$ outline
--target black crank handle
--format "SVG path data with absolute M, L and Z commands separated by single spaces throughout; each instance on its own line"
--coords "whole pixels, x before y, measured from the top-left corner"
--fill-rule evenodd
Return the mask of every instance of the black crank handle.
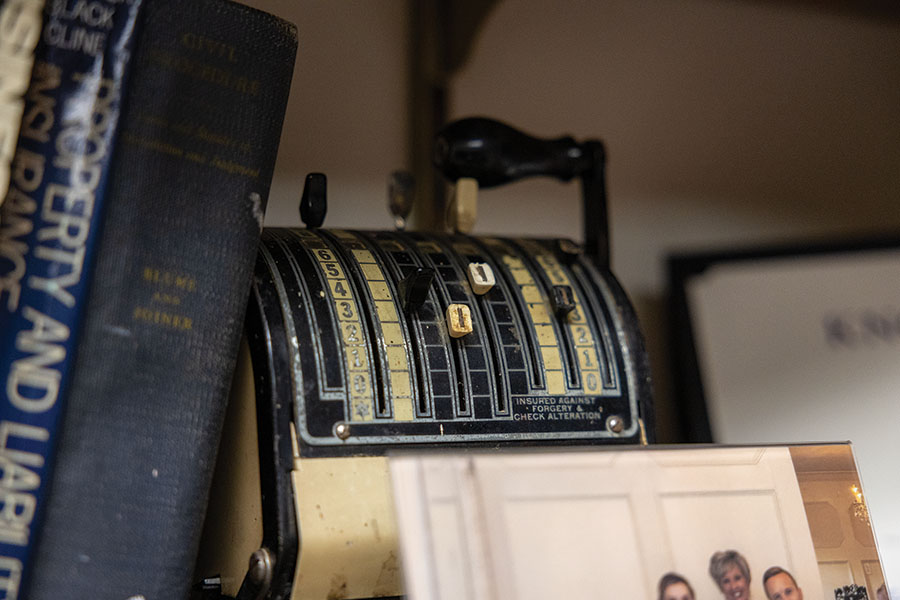
M 567 181 L 591 169 L 593 165 L 592 158 L 584 145 L 576 143 L 574 139 L 568 136 L 555 139 L 542 139 L 530 136 L 498 121 L 475 116 L 450 123 L 436 135 L 434 162 L 436 166 L 451 182 L 463 177 L 476 179 L 481 187 L 487 188 L 534 176 L 548 176 Z
M 439 131 L 435 140 L 434 164 L 447 180 L 455 181 L 461 178 L 474 178 L 480 187 L 487 188 L 534 176 L 550 176 L 566 182 L 577 176 L 582 179 L 585 249 L 601 266 L 609 266 L 609 244 L 604 173 L 605 167 L 605 151 L 602 143 L 596 139 L 578 143 L 570 136 L 553 139 L 543 139 L 530 136 L 498 121 L 480 117 L 472 117 L 452 122 Z

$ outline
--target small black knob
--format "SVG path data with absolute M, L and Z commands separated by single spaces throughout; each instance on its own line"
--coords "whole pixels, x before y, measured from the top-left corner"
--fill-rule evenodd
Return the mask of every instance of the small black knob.
M 555 285 L 552 289 L 552 299 L 554 310 L 559 318 L 564 319 L 576 308 L 574 294 L 572 288 L 567 285 Z
M 408 311 L 417 309 L 426 301 L 429 289 L 433 281 L 435 274 L 434 269 L 418 267 L 403 279 L 399 285 L 399 290 L 403 304 L 404 310 Z
M 321 173 L 309 173 L 306 178 L 299 208 L 301 219 L 308 228 L 320 228 L 324 222 L 327 210 L 327 179 L 325 175 Z

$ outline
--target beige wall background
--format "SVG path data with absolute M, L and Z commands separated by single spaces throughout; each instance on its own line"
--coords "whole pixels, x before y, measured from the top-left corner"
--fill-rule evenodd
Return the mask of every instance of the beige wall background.
M 324 172 L 328 177 L 329 211 L 325 226 L 385 229 L 393 226 L 386 207 L 388 174 L 393 170 L 407 168 L 407 107 L 408 19 L 406 2 L 398 0 L 359 2 L 347 0 L 241 0 L 246 4 L 273 13 L 296 24 L 298 28 L 299 47 L 266 219 L 266 226 L 301 226 L 298 207 L 305 176 L 311 172 Z
M 876 18 L 848 1 L 846 10 L 822 9 L 814 4 L 737 0 L 614 0 L 543 2 L 536 0 L 503 0 L 492 11 L 475 42 L 469 62 L 453 81 L 450 109 L 453 117 L 478 114 L 499 118 L 538 136 L 602 137 L 608 148 L 613 268 L 636 304 L 651 354 L 662 440 L 673 440 L 673 414 L 665 339 L 665 257 L 672 251 L 851 236 L 900 230 L 900 18 Z M 329 226 L 391 227 L 385 204 L 388 172 L 407 166 L 408 7 L 406 1 L 247 0 L 250 4 L 287 18 L 299 26 L 300 48 L 266 223 L 270 226 L 298 224 L 297 205 L 305 173 L 320 170 L 329 176 Z M 580 236 L 578 189 L 537 179 L 482 194 L 477 232 Z

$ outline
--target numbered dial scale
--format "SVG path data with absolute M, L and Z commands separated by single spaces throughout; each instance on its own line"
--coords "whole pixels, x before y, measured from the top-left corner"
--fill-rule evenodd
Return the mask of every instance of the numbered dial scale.
M 494 443 L 504 441 L 525 443 L 628 442 L 645 441 L 642 402 L 649 402 L 644 354 L 629 305 L 614 278 L 565 240 L 478 238 L 465 235 L 308 229 L 266 229 L 259 256 L 249 323 L 254 372 L 268 374 L 257 380 L 259 392 L 290 405 L 300 453 L 305 456 L 382 452 L 387 447 L 404 444 Z

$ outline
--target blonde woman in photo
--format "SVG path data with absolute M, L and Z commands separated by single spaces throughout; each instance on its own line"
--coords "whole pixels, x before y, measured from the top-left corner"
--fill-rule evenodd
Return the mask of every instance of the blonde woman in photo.
M 726 600 L 750 600 L 750 583 L 751 579 L 749 566 L 745 558 L 738 552 L 733 550 L 714 552 L 710 559 L 709 573 L 713 580 L 719 588 Z

